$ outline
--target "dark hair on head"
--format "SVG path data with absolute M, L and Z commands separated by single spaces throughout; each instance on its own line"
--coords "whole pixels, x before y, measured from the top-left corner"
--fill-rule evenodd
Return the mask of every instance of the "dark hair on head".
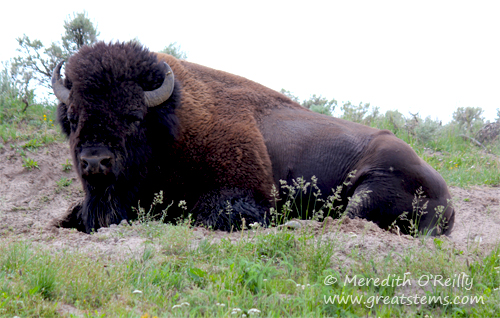
M 98 42 L 90 46 L 84 46 L 75 54 L 71 56 L 66 67 L 66 77 L 71 82 L 71 86 L 79 86 L 88 89 L 104 89 L 112 87 L 118 83 L 129 82 L 134 82 L 141 86 L 145 91 L 150 91 L 160 86 L 164 79 L 165 69 L 163 63 L 158 63 L 156 55 L 141 45 L 135 42 L 113 43 Z

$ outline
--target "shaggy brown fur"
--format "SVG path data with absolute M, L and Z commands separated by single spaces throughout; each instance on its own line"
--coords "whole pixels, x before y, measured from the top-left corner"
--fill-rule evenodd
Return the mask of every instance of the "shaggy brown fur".
M 367 218 L 386 228 L 404 212 L 412 213 L 412 201 L 417 189 L 421 186 L 429 202 L 429 212 L 422 217 L 420 231 L 429 230 L 432 234 L 449 233 L 453 225 L 454 212 L 447 202 L 450 197 L 444 180 L 407 145 L 391 133 L 310 112 L 281 94 L 246 79 L 175 58 L 165 54 L 153 54 L 134 44 L 110 44 L 99 43 L 91 47 L 85 47 L 68 62 L 65 86 L 71 89 L 70 106 L 60 103 L 59 118 L 64 131 L 69 135 L 75 163 L 86 191 L 86 200 L 72 208 L 60 225 L 88 231 L 135 217 L 129 207 L 149 202 L 153 193 L 163 190 L 168 200 L 185 200 L 198 223 L 226 230 L 239 225 L 242 217 L 248 222 L 268 223 L 271 188 L 282 179 L 290 182 L 296 178 L 317 176 L 324 197 L 343 182 L 350 172 L 357 171 L 351 185 L 344 188 L 342 202 L 348 215 Z M 145 107 L 143 92 L 158 87 L 163 79 L 164 68 L 157 60 L 167 62 L 175 75 L 176 83 L 173 96 L 158 107 L 150 108 Z M 109 175 L 84 176 L 80 158 L 83 153 L 109 153 L 112 163 Z M 435 229 L 437 218 L 434 208 L 439 205 L 447 207 L 443 216 L 447 228 L 443 231 Z M 357 203 L 349 202 L 348 197 L 366 191 L 370 193 Z M 403 230 L 409 224 L 397 221 Z

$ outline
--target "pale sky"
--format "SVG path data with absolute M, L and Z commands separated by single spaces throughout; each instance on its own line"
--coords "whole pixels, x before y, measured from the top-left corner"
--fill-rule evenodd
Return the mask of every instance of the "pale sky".
M 152 50 L 159 50 L 176 41 L 188 55 L 189 61 L 243 76 L 276 90 L 285 88 L 304 100 L 314 94 L 338 101 L 366 102 L 383 110 L 398 110 L 406 116 L 411 112 L 449 122 L 456 107 L 483 107 L 485 119 L 493 120 L 500 105 L 498 94 L 500 87 L 500 1 L 310 1 L 153 1 L 38 1 L 16 2 L 9 11 L 5 5 L 0 15 L 0 62 L 16 56 L 17 38 L 25 34 L 32 39 L 39 39 L 47 46 L 53 41 L 59 41 L 64 31 L 62 22 L 75 12 L 86 11 L 101 33 L 99 39 L 106 41 L 126 41 L 136 38 Z

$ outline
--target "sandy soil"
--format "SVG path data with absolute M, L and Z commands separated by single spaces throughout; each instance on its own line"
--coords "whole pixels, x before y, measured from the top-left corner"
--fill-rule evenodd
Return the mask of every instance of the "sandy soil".
M 74 249 L 108 257 L 121 257 L 143 251 L 144 239 L 133 230 L 127 229 L 126 235 L 116 235 L 117 232 L 124 231 L 126 224 L 100 230 L 93 236 L 67 229 L 57 229 L 49 226 L 52 220 L 62 216 L 70 205 L 84 196 L 75 172 L 63 172 L 63 165 L 70 158 L 68 145 L 56 143 L 33 152 L 26 151 L 27 156 L 38 162 L 39 168 L 29 171 L 22 166 L 23 162 L 19 151 L 6 146 L 0 150 L 0 240 L 19 240 L 26 239 L 49 248 L 63 249 Z M 455 226 L 451 236 L 441 238 L 455 248 L 464 251 L 482 251 L 487 252 L 500 241 L 500 188 L 476 187 L 465 189 L 452 187 L 451 192 L 457 213 Z M 320 240 L 339 240 L 343 245 L 343 249 L 339 251 L 335 257 L 342 261 L 347 261 L 354 248 L 373 251 L 374 255 L 386 255 L 390 252 L 401 252 L 410 246 L 422 244 L 422 240 L 387 232 L 370 222 L 358 219 L 341 221 L 328 219 L 323 223 L 308 221 L 299 221 L 301 229 L 312 228 Z M 201 228 L 195 228 L 193 234 L 191 246 L 196 246 L 199 241 L 208 237 L 212 240 L 219 240 L 227 235 L 236 241 L 242 234 L 211 231 Z M 72 184 L 66 187 L 56 184 L 63 178 L 72 179 Z M 277 231 L 276 227 L 265 231 Z

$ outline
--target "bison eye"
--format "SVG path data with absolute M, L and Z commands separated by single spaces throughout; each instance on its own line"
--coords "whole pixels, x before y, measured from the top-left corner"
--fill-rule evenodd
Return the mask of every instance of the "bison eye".
M 143 113 L 141 112 L 134 112 L 127 114 L 125 117 L 126 120 L 129 124 L 142 121 L 144 117 Z
M 70 123 L 71 129 L 71 130 L 75 131 L 78 123 L 78 115 L 73 112 L 68 112 L 67 114 L 67 118 Z

